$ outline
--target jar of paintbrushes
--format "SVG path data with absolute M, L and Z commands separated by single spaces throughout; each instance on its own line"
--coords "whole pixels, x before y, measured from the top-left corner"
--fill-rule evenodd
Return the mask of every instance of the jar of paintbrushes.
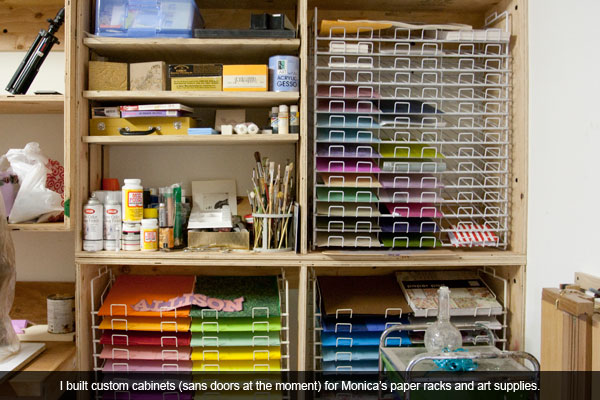
M 256 165 L 252 176 L 253 190 L 247 194 L 252 209 L 254 241 L 254 250 L 268 252 L 292 250 L 293 246 L 291 235 L 293 228 L 294 192 L 293 163 L 289 163 L 283 167 L 267 158 L 262 159 L 259 152 L 255 152 Z

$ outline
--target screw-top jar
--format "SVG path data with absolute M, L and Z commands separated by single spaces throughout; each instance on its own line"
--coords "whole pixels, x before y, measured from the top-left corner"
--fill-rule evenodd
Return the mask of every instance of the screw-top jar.
M 122 189 L 122 197 L 123 195 L 122 208 L 123 222 L 136 223 L 140 223 L 143 218 L 143 189 L 140 179 L 125 179 Z
M 150 219 L 142 219 L 140 238 L 140 249 L 143 251 L 158 251 L 158 220 L 154 218 Z

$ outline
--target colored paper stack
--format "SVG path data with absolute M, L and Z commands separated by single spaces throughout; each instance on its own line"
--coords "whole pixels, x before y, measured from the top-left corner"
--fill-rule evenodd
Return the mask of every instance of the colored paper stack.
M 190 313 L 190 305 L 174 309 L 162 303 L 193 292 L 195 280 L 195 276 L 161 276 L 119 275 L 98 312 L 102 319 L 99 328 L 103 330 L 100 340 L 103 347 L 98 357 L 104 361 L 102 369 L 105 372 L 183 372 L 192 370 L 191 354 Z
M 235 311 L 228 310 L 226 306 L 222 311 L 218 311 L 194 306 L 191 311 L 192 351 L 193 371 L 280 371 L 282 356 L 281 345 L 282 317 L 277 277 L 273 276 L 229 277 L 214 277 L 198 276 L 194 293 L 204 295 L 210 298 L 227 299 L 232 300 Z
M 407 323 L 407 316 L 403 314 L 410 310 L 398 285 L 393 276 L 371 276 L 367 277 L 319 277 L 318 281 L 321 297 L 321 344 L 322 370 L 326 372 L 378 372 L 378 364 L 380 337 L 384 330 L 391 326 L 402 323 Z M 393 333 L 387 340 L 388 346 L 408 345 L 410 342 L 406 333 Z

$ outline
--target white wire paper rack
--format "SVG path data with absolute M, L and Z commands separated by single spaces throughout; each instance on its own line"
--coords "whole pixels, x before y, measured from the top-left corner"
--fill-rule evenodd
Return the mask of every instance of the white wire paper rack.
M 315 9 L 311 58 L 313 169 L 313 248 L 391 249 L 453 247 L 494 247 L 504 249 L 508 247 L 510 131 L 510 35 L 508 29 L 509 13 L 495 14 L 486 19 L 487 26 L 505 21 L 505 29 L 488 29 L 472 31 L 447 31 L 431 29 L 395 28 L 381 30 L 365 27 L 351 33 L 334 27 L 328 32 L 318 32 L 318 13 Z
M 103 330 L 99 328 L 102 318 L 98 312 L 113 284 L 115 279 L 111 269 L 107 267 L 102 267 L 90 283 L 92 345 L 93 363 L 93 370 L 99 372 L 104 370 L 106 360 L 100 357 L 103 347 L 101 340 Z M 281 356 L 281 372 L 290 372 L 289 289 L 289 282 L 283 269 L 277 279 L 278 284 L 281 314 L 281 327 L 279 340 Z M 129 338 L 126 318 L 118 319 L 112 318 L 112 321 L 125 322 L 125 330 L 112 330 L 111 341 L 113 360 L 113 372 L 129 372 Z M 160 334 L 161 347 L 165 347 L 156 372 L 179 372 L 178 368 L 179 354 L 177 349 L 182 344 L 178 342 L 177 332 L 166 332 L 161 329 Z M 270 345 L 270 338 L 262 332 L 257 332 L 252 341 L 253 346 L 262 347 Z M 268 309 L 261 307 L 257 307 L 252 310 L 252 318 L 258 318 L 254 324 L 269 324 L 268 321 L 257 321 L 263 318 L 266 310 L 268 319 Z M 211 352 L 218 355 L 218 350 L 212 349 L 219 346 L 218 337 L 202 337 L 203 346 L 211 347 Z M 269 365 L 256 358 L 253 370 L 266 373 L 269 369 Z M 176 324 L 172 316 L 161 321 L 161 328 L 169 324 Z M 112 304 L 111 312 L 115 311 L 127 305 Z M 206 310 L 207 316 L 218 316 L 214 310 Z M 218 322 L 206 322 L 206 324 L 217 324 L 218 329 Z M 218 370 L 218 364 L 216 369 L 210 369 L 211 373 Z M 264 350 L 259 350 L 253 354 L 257 355 Z

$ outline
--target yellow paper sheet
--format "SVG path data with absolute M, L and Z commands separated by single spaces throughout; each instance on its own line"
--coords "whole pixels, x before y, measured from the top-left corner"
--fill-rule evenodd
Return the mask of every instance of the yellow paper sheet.
M 196 361 L 220 361 L 237 360 L 241 361 L 264 360 L 277 360 L 281 359 L 281 353 L 280 348 L 275 346 L 267 347 L 260 346 L 256 347 L 246 346 L 248 347 L 214 347 L 194 348 L 191 356 L 191 360 Z
M 193 371 L 201 371 L 214 372 L 218 371 L 222 372 L 225 371 L 238 372 L 249 371 L 266 372 L 281 371 L 280 360 L 257 360 L 255 361 L 193 361 Z

